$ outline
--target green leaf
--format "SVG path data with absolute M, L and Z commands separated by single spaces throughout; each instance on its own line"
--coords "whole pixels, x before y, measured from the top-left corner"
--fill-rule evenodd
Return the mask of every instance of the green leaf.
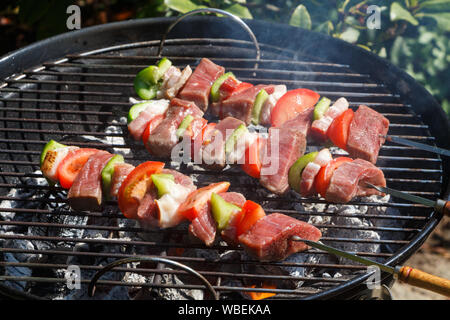
M 450 119 L 450 101 L 446 99 L 442 101 L 442 107 L 447 114 L 447 115 Z
M 445 31 L 450 31 L 450 12 L 446 12 L 442 13 L 424 14 L 421 15 L 423 16 L 432 18 L 436 21 L 439 28 Z
M 175 11 L 182 13 L 186 13 L 193 10 L 201 8 L 204 8 L 205 6 L 198 5 L 189 0 L 165 0 L 164 2 L 166 6 Z
M 350 1 L 351 0 L 345 0 L 340 3 L 338 3 L 338 11 L 343 13 L 344 11 L 345 13 L 345 10 Z
M 419 23 L 418 22 L 412 15 L 409 11 L 405 9 L 397 2 L 393 2 L 391 5 L 390 10 L 390 17 L 391 21 L 403 20 L 407 21 L 416 27 Z
M 354 43 L 357 42 L 358 39 L 360 34 L 360 31 L 354 28 L 350 27 L 349 27 L 339 36 L 341 39 L 350 43 Z
M 362 44 L 358 44 L 356 45 L 370 52 L 372 50 L 367 46 Z
M 422 2 L 419 7 L 419 10 L 425 9 L 428 12 L 435 12 L 450 11 L 450 0 L 428 0 Z
M 315 31 L 325 33 L 329 35 L 333 32 L 334 28 L 333 24 L 331 21 L 327 21 L 318 25 L 315 29 Z
M 48 0 L 38 1 L 26 0 L 22 0 L 18 2 L 19 8 L 19 12 L 18 17 L 20 22 L 31 25 L 38 21 L 42 19 L 52 6 L 54 1 Z
M 235 15 L 241 18 L 246 19 L 252 19 L 253 17 L 247 7 L 241 5 L 236 3 L 224 9 L 226 11 Z
M 297 6 L 292 15 L 289 22 L 290 25 L 299 27 L 310 30 L 312 25 L 310 14 L 304 5 L 301 5 Z

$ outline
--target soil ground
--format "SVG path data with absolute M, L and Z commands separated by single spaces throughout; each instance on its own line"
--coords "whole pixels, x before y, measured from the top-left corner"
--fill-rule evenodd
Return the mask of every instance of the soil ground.
M 412 267 L 417 268 L 428 273 L 448 279 L 450 279 L 450 217 L 443 218 L 438 226 L 417 253 L 416 253 L 404 264 Z M 423 289 L 400 283 L 397 281 L 393 286 L 391 290 L 392 295 L 395 300 L 450 300 L 448 298 Z

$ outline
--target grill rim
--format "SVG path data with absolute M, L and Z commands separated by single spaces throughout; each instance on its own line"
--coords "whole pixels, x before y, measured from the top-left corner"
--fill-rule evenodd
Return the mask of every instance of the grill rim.
M 117 34 L 129 35 L 129 29 L 142 30 L 151 30 L 150 35 L 157 38 L 148 39 L 146 32 L 139 33 L 139 37 L 143 38 L 147 41 L 160 39 L 161 34 L 152 27 L 156 26 L 164 32 L 167 26 L 177 18 L 149 18 L 144 19 L 124 21 L 95 26 L 49 38 L 12 52 L 0 58 L 0 79 L 7 80 L 6 76 L 15 75 L 54 59 L 61 60 L 68 55 L 78 53 L 107 51 L 114 45 L 108 40 L 112 38 L 118 40 Z M 429 129 L 432 135 L 442 147 L 446 147 L 450 142 L 445 139 L 445 134 L 436 134 L 436 130 L 444 128 L 449 133 L 449 125 L 446 121 L 446 115 L 432 96 L 408 74 L 381 58 L 367 51 L 340 40 L 325 35 L 280 24 L 255 20 L 244 20 L 257 35 L 261 32 L 256 31 L 271 25 L 279 30 L 286 29 L 298 36 L 316 37 L 317 43 L 324 41 L 335 45 L 335 49 L 341 45 L 347 50 L 359 51 L 362 56 L 374 61 L 374 65 L 381 66 L 389 71 L 392 77 L 386 86 L 395 93 L 400 92 L 398 85 L 393 85 L 395 80 L 400 80 L 414 89 L 414 96 L 426 101 L 429 109 L 428 113 L 432 113 L 435 119 L 438 111 L 438 125 L 431 125 L 427 122 L 428 116 L 422 119 L 425 124 L 429 125 Z M 442 216 L 432 211 L 428 221 L 420 232 L 392 258 L 388 260 L 387 264 L 401 263 L 411 256 L 426 239 L 439 222 Z M 343 284 L 320 293 L 312 295 L 302 299 L 325 299 L 348 293 L 350 289 L 358 289 L 370 275 L 361 275 Z M 446 199 L 449 199 L 450 185 L 446 174 L 449 168 L 448 161 L 444 157 L 442 168 L 444 172 L 442 186 Z M 223 23 L 224 19 L 215 17 L 191 17 L 188 21 L 206 22 Z M 6 286 L 0 283 L 0 291 L 12 292 L 24 298 L 31 298 L 29 294 Z M 113 33 L 112 37 L 95 37 L 99 32 Z M 126 35 L 124 44 L 130 44 L 130 42 L 139 42 L 138 38 L 131 41 Z M 399 93 L 400 97 L 405 100 L 411 100 L 410 96 Z M 412 105 L 417 107 L 419 103 L 415 101 Z M 47 52 L 37 57 L 38 52 Z M 177 34 L 176 30 L 172 32 L 172 37 Z M 258 36 L 259 43 L 265 43 Z M 362 73 L 371 73 L 364 69 Z M 93 38 L 95 43 L 89 43 Z M 100 46 L 98 48 L 92 47 L 94 45 Z M 348 64 L 353 68 L 354 64 Z M 1 88 L 6 84 L 0 84 Z M 295 55 L 292 60 L 296 59 Z

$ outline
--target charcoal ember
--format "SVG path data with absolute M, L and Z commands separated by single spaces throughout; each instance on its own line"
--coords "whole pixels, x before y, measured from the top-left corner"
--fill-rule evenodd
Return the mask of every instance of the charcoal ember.
M 203 290 L 193 289 L 185 289 L 171 288 L 170 285 L 181 285 L 185 284 L 177 275 L 171 274 L 166 274 L 162 273 L 160 281 L 161 285 L 167 285 L 167 287 L 163 287 L 155 288 L 155 292 L 157 293 L 157 298 L 163 300 L 204 300 L 204 294 Z M 171 267 L 166 269 L 171 270 Z
M 196 248 L 194 249 L 190 249 L 184 250 L 182 257 L 196 258 L 191 261 L 182 262 L 193 269 L 198 272 L 206 271 L 217 272 L 221 272 L 221 264 L 217 262 L 221 261 L 221 254 L 216 250 L 200 249 Z M 178 277 L 184 282 L 189 283 L 193 283 L 201 284 L 200 280 L 196 277 L 191 274 L 186 274 Z M 206 278 L 210 283 L 214 283 L 218 278 L 214 276 L 206 276 Z M 198 259 L 198 262 L 194 261 Z
M 4 258 L 5 262 L 16 263 L 23 263 L 32 262 L 37 259 L 36 254 L 28 253 L 19 251 L 14 253 L 6 252 L 4 254 Z M 22 277 L 32 276 L 32 270 L 27 267 L 9 266 L 5 266 L 5 276 Z M 35 249 L 33 244 L 31 241 L 20 239 L 13 240 L 5 240 L 5 247 L 17 249 L 26 251 Z M 6 281 L 5 284 L 19 290 L 26 290 L 27 282 L 23 281 Z M 5 234 L 13 234 L 8 232 Z
M 376 219 L 370 219 L 374 226 L 378 227 L 389 228 L 403 228 L 407 227 L 405 220 L 397 219 L 385 219 L 380 218 Z M 401 214 L 399 210 L 393 207 L 381 206 L 370 206 L 367 211 L 367 214 L 374 215 L 396 216 L 400 216 Z M 382 239 L 403 240 L 404 238 L 404 233 L 400 232 L 390 231 L 386 231 L 377 231 Z M 390 195 L 386 195 L 383 197 L 372 196 L 366 198 L 366 201 L 376 203 L 391 203 L 392 201 Z M 400 249 L 401 245 L 391 244 L 384 244 L 384 247 L 390 252 L 394 252 Z
M 80 289 L 69 290 L 71 291 L 54 299 L 58 300 L 60 299 L 69 300 L 129 300 L 130 296 L 127 287 L 123 286 L 97 286 L 97 288 L 94 296 L 90 297 L 88 294 L 88 285 L 82 283 Z M 105 278 L 101 278 L 105 280 L 109 280 L 106 276 Z
M 36 209 L 41 207 L 42 203 L 38 201 L 33 201 L 33 199 L 42 198 L 42 192 L 37 188 L 32 188 L 28 189 L 24 188 L 18 189 L 13 188 L 8 192 L 7 197 L 13 199 L 27 199 L 27 201 L 17 200 L 4 200 L 0 203 L 0 221 L 30 221 L 30 217 L 35 216 L 28 213 L 22 213 L 11 209 Z M 22 183 L 31 187 L 36 186 L 41 186 L 47 183 L 45 179 L 41 178 L 31 179 L 31 178 L 17 183 Z M 16 225 L 16 226 L 1 225 L 0 230 L 5 232 L 8 231 L 23 232 L 26 227 Z M 1 209 L 9 209 L 10 210 L 2 211 Z M 33 173 L 41 173 L 37 171 Z
M 290 256 L 283 261 L 283 269 L 288 272 L 290 276 L 295 277 L 314 277 L 316 271 L 314 267 L 306 266 L 304 265 L 323 263 L 321 260 L 321 255 L 312 254 L 304 253 L 297 253 Z M 296 284 L 298 288 L 303 285 L 304 281 L 299 280 Z
M 251 257 L 244 251 L 242 251 L 242 261 L 251 263 L 244 263 L 243 266 L 243 272 L 250 274 L 261 274 L 273 276 L 287 276 L 291 275 L 288 269 L 284 266 L 284 262 L 277 264 L 256 264 L 250 262 L 255 260 Z M 291 279 L 270 279 L 271 285 L 275 285 L 279 289 L 293 289 L 297 288 L 298 284 L 297 280 Z M 245 286 L 249 286 L 253 284 L 260 284 L 261 280 L 257 279 L 253 279 L 244 279 Z
M 367 230 L 363 229 L 374 225 L 367 219 L 356 217 L 340 216 L 343 215 L 359 215 L 367 212 L 367 206 L 362 206 L 344 205 L 338 207 L 335 213 L 330 222 L 333 225 L 351 227 L 355 227 L 350 229 L 344 228 L 329 228 L 326 233 L 325 237 L 336 238 L 346 238 L 350 240 L 346 241 L 324 241 L 324 243 L 341 250 L 351 252 L 357 252 L 380 253 L 380 244 L 373 242 L 360 242 L 351 240 L 352 239 L 374 240 L 376 241 L 381 239 L 378 232 L 371 230 Z M 357 263 L 340 257 L 339 262 L 343 264 L 355 264 L 360 265 Z

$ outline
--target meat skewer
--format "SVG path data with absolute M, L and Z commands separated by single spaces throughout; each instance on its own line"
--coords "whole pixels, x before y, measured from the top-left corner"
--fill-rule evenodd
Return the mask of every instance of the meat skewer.
M 347 203 L 354 197 L 375 194 L 383 194 L 366 186 L 367 182 L 383 187 L 387 185 L 382 171 L 369 162 L 361 159 L 354 160 L 344 157 L 332 159 L 328 149 L 324 149 L 312 158 L 309 154 L 300 158 L 290 169 L 288 185 L 304 196 L 310 196 L 318 193 L 328 201 L 340 203 Z M 177 172 L 163 169 L 164 163 L 158 163 L 160 168 L 152 167 L 141 172 L 130 165 L 119 162 L 113 164 L 114 171 L 109 173 L 110 179 L 108 183 L 111 192 L 104 191 L 105 196 L 117 196 L 123 192 L 123 185 L 126 181 L 132 188 L 128 192 L 130 200 L 124 204 L 124 214 L 129 218 L 146 217 L 152 217 L 156 219 L 151 224 L 161 226 L 169 226 L 176 223 L 164 220 L 168 216 L 160 215 L 161 212 L 169 214 L 170 219 L 175 218 L 173 210 L 169 213 L 160 210 L 159 216 L 155 216 L 156 208 L 153 201 L 156 197 L 155 189 L 148 189 L 151 184 L 151 174 L 160 173 L 172 176 L 171 188 L 180 187 L 177 192 L 181 192 L 181 194 L 171 196 L 173 201 L 178 197 L 178 203 L 182 201 L 182 194 L 186 195 L 196 189 L 190 178 Z M 67 163 L 78 168 L 71 184 L 65 186 L 69 189 L 69 203 L 75 208 L 81 210 L 99 208 L 101 204 L 102 190 L 101 186 L 105 170 L 110 170 L 110 164 L 116 157 L 108 153 L 94 149 L 84 148 L 80 149 L 74 148 L 74 152 L 68 154 L 66 159 L 62 160 L 59 179 L 64 182 L 68 179 L 65 175 Z M 302 184 L 308 185 L 305 192 L 302 188 Z M 297 168 L 297 163 L 303 163 L 301 168 Z M 90 186 L 88 191 L 82 187 L 86 185 Z M 215 190 L 219 193 L 227 190 Z M 41 168 L 46 166 L 45 160 Z M 146 201 L 149 201 L 149 205 L 145 205 Z M 296 174 L 292 177 L 291 172 Z
M 68 197 L 69 203 L 75 210 L 96 210 L 100 208 L 102 196 L 102 179 L 105 170 L 109 170 L 113 164 L 114 171 L 109 186 L 112 190 L 118 190 L 117 195 L 119 207 L 125 217 L 139 220 L 144 227 L 170 228 L 175 226 L 185 219 L 190 220 L 189 233 L 209 246 L 215 241 L 217 230 L 222 231 L 229 243 L 238 243 L 244 246 L 249 254 L 263 261 L 270 260 L 281 260 L 294 253 L 305 250 L 307 246 L 295 245 L 289 240 L 292 235 L 308 237 L 313 240 L 320 239 L 321 234 L 318 229 L 308 224 L 278 213 L 266 216 L 261 207 L 255 203 L 245 199 L 240 193 L 228 192 L 229 182 L 221 182 L 197 189 L 190 178 L 176 171 L 164 169 L 164 163 L 148 161 L 136 167 L 122 163 L 114 156 L 106 151 L 96 150 L 85 160 L 80 157 L 76 158 L 81 166 L 69 190 Z M 268 228 L 272 219 L 281 223 L 277 228 Z M 231 219 L 237 232 L 230 232 L 228 226 Z M 263 234 L 266 240 L 258 242 L 248 239 L 259 239 Z M 118 178 L 121 173 L 127 177 Z M 258 222 L 267 220 L 269 224 Z M 281 221 L 287 221 L 284 225 Z M 43 148 L 48 152 L 48 148 Z
M 213 101 L 211 110 L 222 119 L 214 131 L 209 127 L 205 129 L 206 119 L 202 122 L 199 114 L 188 124 L 190 140 L 201 144 L 190 148 L 191 155 L 196 164 L 204 164 L 208 169 L 221 170 L 228 164 L 235 164 L 239 161 L 255 141 L 258 141 L 259 152 L 265 152 L 258 160 L 258 166 L 251 166 L 251 175 L 259 177 L 263 186 L 277 194 L 282 194 L 288 190 L 287 173 L 295 160 L 302 156 L 305 149 L 307 137 L 319 137 L 319 140 L 331 139 L 336 145 L 348 151 L 351 157 L 362 158 L 375 164 L 381 145 L 385 142 L 379 135 L 387 133 L 389 121 L 381 115 L 366 106 L 362 106 L 355 112 L 348 108 L 348 101 L 344 98 L 340 98 L 329 108 L 329 99 L 323 98 L 317 103 L 320 95 L 308 89 L 298 89 L 287 92 L 284 85 L 253 85 L 240 82 L 230 73 L 224 74 L 224 69 L 205 58 L 201 62 L 180 92 L 181 98 L 190 100 L 193 105 L 199 104 L 205 111 L 209 100 L 208 91 Z M 173 133 L 182 121 L 184 114 L 179 114 L 176 120 L 172 119 L 170 111 L 162 119 L 156 116 L 154 121 L 148 121 L 144 142 L 148 150 L 153 150 L 155 155 L 168 157 L 172 148 L 176 143 L 178 137 Z M 269 130 L 269 139 L 258 139 L 257 134 L 246 134 L 241 137 L 233 139 L 243 142 L 244 148 L 238 152 L 227 154 L 222 147 L 229 137 L 225 130 L 237 130 L 239 121 L 249 124 L 250 122 L 273 125 Z M 274 149 L 279 152 L 279 156 L 270 156 Z M 275 144 L 272 140 L 275 134 L 279 138 Z M 267 173 L 266 169 L 274 167 L 278 168 Z M 190 103 L 185 100 L 176 99 L 177 102 Z M 244 158 L 243 169 L 248 169 Z M 195 92 L 196 85 L 199 89 Z M 145 112 L 142 117 L 147 117 Z

